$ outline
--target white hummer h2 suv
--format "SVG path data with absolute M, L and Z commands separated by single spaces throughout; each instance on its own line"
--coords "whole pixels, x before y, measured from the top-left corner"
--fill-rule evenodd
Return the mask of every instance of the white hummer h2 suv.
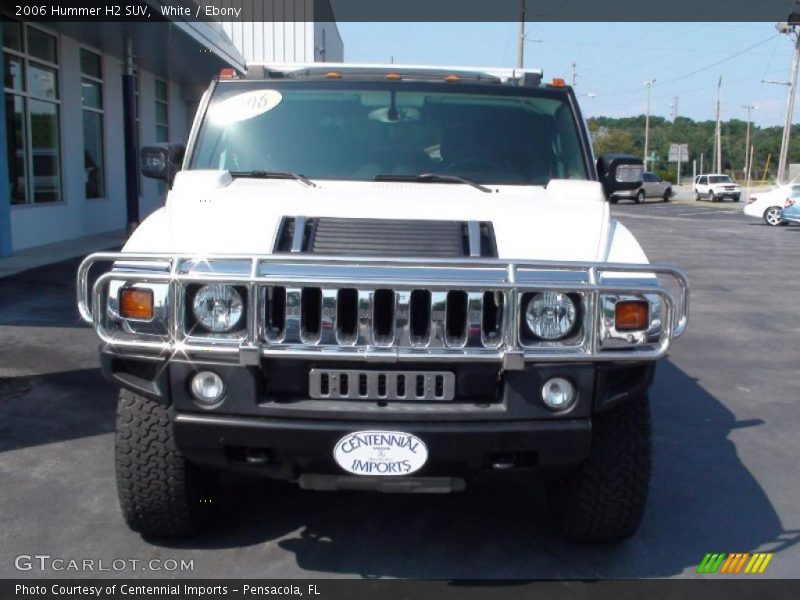
M 99 335 L 102 372 L 121 386 L 116 429 L 116 468 L 120 501 L 127 524 L 140 533 L 161 536 L 192 534 L 209 520 L 220 472 L 233 471 L 294 481 L 305 489 L 404 492 L 455 492 L 474 482 L 519 478 L 544 480 L 550 505 L 566 537 L 579 540 L 619 540 L 635 533 L 646 505 L 651 456 L 648 392 L 656 363 L 685 328 L 688 311 L 687 282 L 678 269 L 650 264 L 635 237 L 609 214 L 609 195 L 642 185 L 642 162 L 619 154 L 595 158 L 574 92 L 559 81 L 545 85 L 541 71 L 527 70 L 312 64 L 250 67 L 246 75 L 212 81 L 202 100 L 187 143 L 146 147 L 140 151 L 143 174 L 169 182 L 165 205 L 145 219 L 119 253 L 90 254 L 81 265 L 77 279 L 79 311 Z

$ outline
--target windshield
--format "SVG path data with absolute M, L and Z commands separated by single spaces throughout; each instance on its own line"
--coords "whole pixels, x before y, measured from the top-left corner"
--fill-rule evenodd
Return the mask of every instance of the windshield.
M 733 181 L 729 176 L 725 175 L 722 175 L 718 176 L 710 176 L 709 178 L 709 182 L 713 184 L 714 183 L 733 183 Z
M 432 173 L 466 178 L 479 183 L 527 185 L 546 185 L 550 179 L 587 179 L 587 170 L 575 117 L 564 93 L 520 88 L 483 90 L 484 86 L 470 86 L 470 92 L 447 90 L 460 84 L 304 82 L 268 83 L 262 82 L 224 82 L 217 86 L 199 133 L 190 169 L 224 169 L 241 174 L 258 171 L 293 173 L 312 179 L 372 180 L 376 178 L 409 177 Z

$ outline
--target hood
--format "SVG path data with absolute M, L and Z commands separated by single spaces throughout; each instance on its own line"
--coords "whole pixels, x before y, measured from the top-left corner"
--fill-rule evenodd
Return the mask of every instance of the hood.
M 125 251 L 218 254 L 271 254 L 282 218 L 296 216 L 371 219 L 391 219 L 441 221 L 479 221 L 492 223 L 499 258 L 510 259 L 591 261 L 603 260 L 607 251 L 609 216 L 601 185 L 597 182 L 552 180 L 547 187 L 523 186 L 490 186 L 492 193 L 485 193 L 468 185 L 431 183 L 318 181 L 315 188 L 294 180 L 233 178 L 225 171 L 186 171 L 178 174 L 165 206 L 158 216 L 162 221 L 161 227 L 147 227 L 147 220 L 126 245 Z

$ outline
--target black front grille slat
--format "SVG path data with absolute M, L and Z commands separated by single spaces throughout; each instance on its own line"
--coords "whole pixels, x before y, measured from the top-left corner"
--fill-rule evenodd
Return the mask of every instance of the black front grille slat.
M 448 344 L 457 345 L 464 340 L 466 335 L 467 313 L 467 296 L 466 292 L 455 290 L 448 292 L 447 298 L 446 325 L 445 327 Z
M 358 319 L 358 293 L 356 289 L 350 288 L 347 288 L 338 290 L 337 299 L 337 303 L 336 326 L 341 336 L 345 340 L 351 340 L 357 335 Z
M 320 288 L 309 287 L 302 290 L 301 301 L 301 325 L 304 333 L 311 336 L 315 336 L 319 334 L 321 330 L 321 318 L 322 292 Z
M 273 286 L 267 290 L 267 311 L 266 326 L 268 337 L 277 338 L 281 336 L 285 329 L 286 293 L 286 288 L 279 286 Z
M 487 291 L 483 296 L 482 332 L 485 339 L 489 341 L 494 341 L 498 340 L 502 333 L 503 295 L 497 292 Z
M 429 339 L 430 335 L 431 313 L 431 294 L 429 290 L 412 290 L 410 297 L 410 338 L 412 343 L 424 343 Z
M 385 289 L 380 289 L 375 292 L 374 298 L 373 315 L 373 335 L 376 342 L 385 344 L 390 342 L 393 337 L 394 313 L 394 305 L 395 295 L 393 290 Z

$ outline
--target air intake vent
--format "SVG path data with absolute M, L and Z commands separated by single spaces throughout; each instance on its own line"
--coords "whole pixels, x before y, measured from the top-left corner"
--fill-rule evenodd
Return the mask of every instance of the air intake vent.
M 492 224 L 488 222 L 469 221 L 396 220 L 382 219 L 283 217 L 275 242 L 275 253 L 300 252 L 324 255 L 390 257 L 456 258 L 465 257 L 497 257 L 497 251 Z

